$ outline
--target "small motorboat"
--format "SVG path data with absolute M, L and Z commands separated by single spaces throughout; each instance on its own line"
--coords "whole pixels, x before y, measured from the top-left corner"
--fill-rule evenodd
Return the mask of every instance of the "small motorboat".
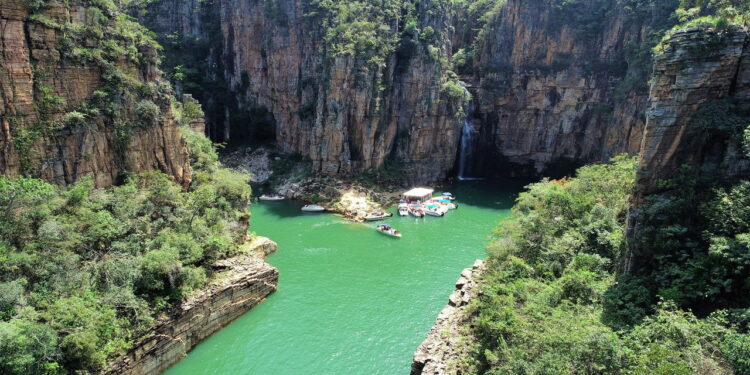
M 417 217 L 418 218 L 423 218 L 424 216 L 424 211 L 420 205 L 413 205 L 409 207 L 409 213 L 413 216 Z
M 449 200 L 445 200 L 438 197 L 431 199 L 431 203 L 432 202 L 439 205 L 440 206 L 445 207 L 449 209 L 457 209 L 458 205 L 454 203 Z
M 402 236 L 401 232 L 391 227 L 390 225 L 386 224 L 380 224 L 382 225 L 378 225 L 376 229 L 380 232 L 387 235 L 394 237 L 401 238 Z
M 440 217 L 444 216 L 445 212 L 443 209 L 436 205 L 429 205 L 425 207 L 424 212 L 426 214 L 432 216 Z
M 285 199 L 285 197 L 275 194 L 264 194 L 259 197 L 259 200 L 264 201 L 280 201 Z
M 442 200 L 454 201 L 456 198 L 449 192 L 443 192 L 442 194 L 441 192 L 441 197 L 438 198 Z
M 401 203 L 403 204 L 399 204 L 398 208 L 398 212 L 400 216 L 408 216 L 409 214 L 409 208 L 407 204 L 405 203 Z
M 325 208 L 319 205 L 311 204 L 310 205 L 306 205 L 301 208 L 302 211 L 307 212 L 321 212 L 325 211 Z
M 381 211 L 379 212 L 373 212 L 368 214 L 363 218 L 367 221 L 375 221 L 383 219 L 394 216 L 392 215 L 394 214 Z

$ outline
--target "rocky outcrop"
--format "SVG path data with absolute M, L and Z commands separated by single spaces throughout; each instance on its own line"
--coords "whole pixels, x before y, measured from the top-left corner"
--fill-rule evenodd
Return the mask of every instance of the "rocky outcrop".
M 706 186 L 701 185 L 696 188 L 709 190 L 721 185 L 735 183 L 737 179 L 750 177 L 750 159 L 744 151 L 741 140 L 750 110 L 750 34 L 746 28 L 732 27 L 721 31 L 704 28 L 693 28 L 676 32 L 663 43 L 663 51 L 655 57 L 654 70 L 647 114 L 647 123 L 640 153 L 639 169 L 628 222 L 628 235 L 631 245 L 629 257 L 625 263 L 626 269 L 634 272 L 648 267 L 653 250 L 642 238 L 647 219 L 643 213 L 650 205 L 649 201 L 668 200 L 670 188 L 659 185 L 661 181 L 677 178 L 682 167 L 687 166 L 700 175 L 711 176 Z M 685 221 L 700 221 L 686 216 Z
M 642 144 L 638 188 L 642 197 L 658 190 L 657 181 L 671 177 L 676 170 L 684 164 L 696 166 L 711 164 L 717 167 L 722 166 L 722 173 L 728 176 L 737 176 L 750 170 L 750 161 L 741 153 L 736 139 L 729 137 L 713 137 L 708 133 L 722 129 L 697 129 L 705 116 L 729 116 L 729 113 L 703 113 L 704 109 L 721 99 L 735 99 L 738 105 L 746 110 L 750 108 L 750 37 L 747 30 L 737 29 L 718 33 L 700 28 L 695 28 L 677 32 L 664 43 L 664 51 L 655 58 L 653 83 L 650 94 L 646 129 Z
M 482 260 L 477 260 L 471 268 L 464 269 L 456 283 L 456 290 L 450 295 L 448 305 L 441 311 L 426 338 L 418 348 L 414 354 L 411 371 L 411 375 L 437 375 L 456 374 L 460 360 L 468 355 L 468 344 L 466 340 L 470 338 L 465 322 L 467 318 L 466 309 L 469 302 L 481 293 L 478 287 L 479 278 L 484 269 L 484 264 Z
M 476 51 L 475 76 L 481 81 L 476 91 L 477 113 L 481 129 L 481 154 L 496 156 L 476 161 L 489 169 L 509 168 L 501 173 L 532 175 L 556 172 L 570 162 L 572 167 L 587 162 L 605 160 L 621 152 L 634 154 L 638 152 L 645 122 L 644 114 L 647 97 L 646 76 L 634 77 L 638 87 L 632 87 L 629 80 L 642 66 L 631 55 L 641 47 L 646 55 L 649 47 L 642 47 L 650 31 L 646 22 L 652 15 L 638 15 L 613 1 L 591 0 L 563 4 L 556 0 L 535 1 L 509 0 L 506 5 L 487 21 Z
M 95 115 L 76 113 L 107 84 L 106 74 L 101 65 L 91 62 L 72 61 L 69 57 L 70 39 L 67 30 L 93 24 L 100 13 L 95 13 L 81 1 L 53 2 L 38 11 L 31 12 L 24 0 L 5 0 L 0 3 L 0 110 L 2 121 L 0 132 L 0 173 L 13 176 L 23 174 L 36 176 L 61 185 L 73 183 L 84 176 L 90 176 L 98 187 L 113 185 L 124 173 L 160 170 L 168 174 L 181 184 L 189 184 L 191 177 L 186 147 L 173 120 L 168 98 L 158 95 L 150 97 L 159 107 L 159 120 L 153 126 L 131 127 L 125 129 L 119 125 L 134 120 L 136 115 L 133 106 L 120 108 L 117 120 L 107 114 Z M 141 45 L 139 52 L 147 63 L 140 66 L 124 59 L 116 63 L 118 69 L 140 84 L 155 87 L 161 84 L 155 51 L 151 45 Z M 98 42 L 89 38 L 85 49 L 96 50 Z
M 259 237 L 245 247 L 243 255 L 217 262 L 213 267 L 221 272 L 210 286 L 183 302 L 178 311 L 174 312 L 171 318 L 162 321 L 146 336 L 137 341 L 124 356 L 111 365 L 103 374 L 112 375 L 138 375 L 157 374 L 162 372 L 184 357 L 190 349 L 264 300 L 266 296 L 276 290 L 278 279 L 278 270 L 263 261 L 263 257 L 276 250 L 276 244 L 266 238 Z

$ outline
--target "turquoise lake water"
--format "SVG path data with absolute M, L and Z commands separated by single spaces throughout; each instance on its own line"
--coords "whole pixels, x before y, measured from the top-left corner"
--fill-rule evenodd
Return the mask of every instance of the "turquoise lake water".
M 472 265 L 475 260 L 485 257 L 484 246 L 496 223 L 509 215 L 512 204 L 523 184 L 515 181 L 501 183 L 463 182 L 447 187 L 458 199 L 459 209 L 450 211 L 442 218 L 429 217 L 422 219 L 395 216 L 385 221 L 403 233 L 403 239 L 391 238 L 374 231 L 375 223 L 350 223 L 335 215 L 302 213 L 296 202 L 260 202 L 252 205 L 251 231 L 278 242 L 278 250 L 266 260 L 280 270 L 279 289 L 258 306 L 194 348 L 189 355 L 165 373 L 170 375 L 227 374 L 299 375 L 314 374 L 408 374 L 414 349 L 422 342 L 438 314 L 445 305 L 461 270 Z

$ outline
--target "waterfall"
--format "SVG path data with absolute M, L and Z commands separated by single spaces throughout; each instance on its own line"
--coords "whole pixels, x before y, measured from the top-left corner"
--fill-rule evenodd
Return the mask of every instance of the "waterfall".
M 477 180 L 482 179 L 468 176 L 469 170 L 469 164 L 473 159 L 474 149 L 474 145 L 478 132 L 474 127 L 471 120 L 471 116 L 473 112 L 473 102 L 471 94 L 466 87 L 465 83 L 461 81 L 468 104 L 465 109 L 464 120 L 460 141 L 459 152 L 458 179 L 463 181 L 470 180 Z

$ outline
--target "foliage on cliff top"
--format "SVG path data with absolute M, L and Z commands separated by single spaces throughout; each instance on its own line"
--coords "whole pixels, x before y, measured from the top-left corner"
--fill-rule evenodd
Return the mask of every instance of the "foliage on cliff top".
M 154 172 L 130 176 L 123 185 L 105 189 L 94 189 L 90 180 L 83 180 L 68 188 L 61 188 L 33 178 L 13 179 L 0 175 L 0 210 L 4 213 L 0 219 L 0 372 L 4 374 L 64 374 L 79 371 L 90 373 L 99 371 L 112 356 L 118 355 L 153 323 L 158 315 L 165 313 L 193 290 L 204 286 L 212 272 L 209 266 L 216 260 L 238 252 L 237 241 L 244 236 L 247 204 L 250 192 L 246 176 L 220 167 L 213 145 L 205 138 L 185 130 L 194 174 L 192 185 L 185 192 L 162 173 Z
M 676 9 L 675 15 L 679 22 L 672 29 L 665 33 L 662 39 L 662 43 L 655 46 L 654 52 L 658 54 L 662 53 L 664 49 L 664 44 L 672 35 L 678 31 L 693 27 L 698 27 L 713 31 L 718 39 L 711 40 L 707 41 L 715 47 L 719 47 L 723 44 L 721 38 L 725 34 L 733 29 L 733 26 L 739 26 L 746 27 L 750 26 L 750 3 L 745 0 L 680 0 L 680 7 Z
M 118 147 L 116 151 L 124 151 L 133 131 L 140 127 L 152 126 L 164 120 L 164 113 L 171 97 L 171 88 L 160 79 L 157 67 L 159 46 L 144 28 L 119 10 L 119 3 L 106 0 L 86 1 L 52 1 L 28 0 L 30 28 L 46 28 L 55 33 L 54 46 L 59 55 L 52 54 L 32 59 L 35 107 L 38 115 L 34 123 L 21 123 L 19 119 L 13 128 L 13 143 L 19 154 L 22 174 L 34 175 L 34 145 L 42 137 L 53 138 L 61 132 L 84 128 L 93 129 L 101 125 L 114 130 Z M 100 70 L 100 83 L 84 102 L 75 106 L 66 103 L 53 79 L 61 65 L 69 67 L 83 66 Z
M 403 52 L 403 48 L 416 49 L 419 43 L 424 43 L 432 58 L 440 59 L 441 51 L 434 51 L 440 40 L 442 30 L 436 30 L 431 23 L 438 12 L 443 13 L 449 11 L 449 0 L 416 1 L 412 0 L 363 0 L 349 1 L 327 0 L 310 0 L 310 11 L 306 13 L 306 18 L 317 20 L 323 28 L 328 52 L 331 57 L 350 55 L 362 59 L 365 68 L 383 67 L 388 56 L 400 48 L 402 55 L 411 55 Z
M 671 300 L 658 304 L 648 291 L 649 280 L 628 276 L 616 276 L 615 271 L 624 254 L 625 242 L 624 229 L 629 197 L 635 181 L 636 162 L 634 158 L 619 156 L 606 165 L 587 166 L 578 170 L 575 178 L 534 183 L 518 197 L 513 220 L 502 222 L 488 248 L 490 258 L 481 285 L 483 293 L 470 307 L 470 321 L 478 341 L 473 347 L 473 356 L 463 365 L 467 373 L 488 374 L 701 374 L 748 374 L 747 359 L 749 338 L 742 327 L 732 324 L 740 321 L 733 312 L 714 313 L 710 318 L 699 319 L 689 312 L 680 310 Z

